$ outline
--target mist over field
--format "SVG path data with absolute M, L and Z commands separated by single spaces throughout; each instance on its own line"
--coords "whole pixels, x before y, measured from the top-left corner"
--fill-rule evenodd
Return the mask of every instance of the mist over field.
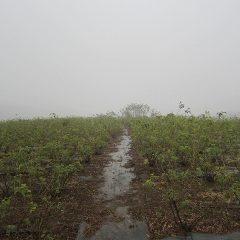
M 182 0 L 149 1 L 143 0 L 125 0 L 119 1 L 107 0 L 99 1 L 95 0 L 89 1 L 44 0 L 40 1 L 26 0 L 1 0 L 0 5 L 0 119 L 20 117 L 27 117 L 48 116 L 53 112 L 61 116 L 78 115 L 86 116 L 111 111 L 119 112 L 121 108 L 132 102 L 145 103 L 164 114 L 171 112 L 177 112 L 179 101 L 183 101 L 191 109 L 194 114 L 199 114 L 207 110 L 214 114 L 220 111 L 225 111 L 231 114 L 239 114 L 240 90 L 240 50 L 239 46 L 240 38 L 240 2 L 236 0 Z

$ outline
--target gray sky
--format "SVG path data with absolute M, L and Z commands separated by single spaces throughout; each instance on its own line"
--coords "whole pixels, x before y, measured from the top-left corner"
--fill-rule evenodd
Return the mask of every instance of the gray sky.
M 100 0 L 0 0 L 0 118 L 10 117 L 17 113 L 22 116 L 37 116 L 54 112 L 64 115 L 85 115 L 104 112 L 111 110 L 117 111 L 128 103 L 136 102 L 148 104 L 163 113 L 177 111 L 178 102 L 182 101 L 191 108 L 194 113 L 199 113 L 209 110 L 213 113 L 223 110 L 229 112 L 240 112 L 239 106 L 240 98 L 240 0 Z

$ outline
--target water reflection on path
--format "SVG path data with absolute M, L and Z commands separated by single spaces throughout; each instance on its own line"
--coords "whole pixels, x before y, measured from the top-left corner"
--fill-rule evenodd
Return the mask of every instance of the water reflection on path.
M 77 240 L 87 239 L 94 240 L 123 240 L 121 239 L 130 240 L 144 240 L 148 239 L 148 230 L 147 225 L 143 222 L 133 220 L 128 213 L 128 206 L 125 206 L 123 202 L 115 197 L 121 196 L 129 190 L 131 180 L 135 177 L 132 168 L 127 168 L 126 165 L 131 159 L 129 152 L 131 148 L 131 139 L 128 132 L 126 128 L 117 146 L 109 155 L 111 159 L 108 165 L 104 169 L 104 184 L 100 190 L 99 197 L 107 201 L 108 201 L 108 207 L 114 210 L 114 217 L 109 216 L 104 222 L 102 226 L 92 237 L 88 238 L 84 238 L 84 230 L 89 226 L 85 223 L 80 224 Z M 121 219 L 121 221 L 116 221 L 116 215 L 117 219 Z
M 128 154 L 130 150 L 131 146 L 131 140 L 127 132 L 127 130 L 125 130 L 123 135 L 121 141 L 114 152 L 110 153 L 111 159 L 110 163 L 105 167 L 104 172 L 105 183 L 104 184 L 100 191 L 100 194 L 103 194 L 104 199 L 108 200 L 112 199 L 117 196 L 123 194 L 129 190 L 129 186 L 132 179 L 135 177 L 133 173 L 131 168 L 126 168 L 125 166 L 131 159 L 130 155 Z

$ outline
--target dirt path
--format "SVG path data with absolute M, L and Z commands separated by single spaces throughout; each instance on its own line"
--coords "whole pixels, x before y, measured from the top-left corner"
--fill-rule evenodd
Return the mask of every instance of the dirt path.
M 88 239 L 95 240 L 99 239 L 114 240 L 123 239 L 130 240 L 144 240 L 149 238 L 147 225 L 144 222 L 133 220 L 128 212 L 128 206 L 126 205 L 128 194 L 133 190 L 129 188 L 131 182 L 135 177 L 133 172 L 133 168 L 129 167 L 130 163 L 132 159 L 129 153 L 131 149 L 131 139 L 126 128 L 123 133 L 123 134 L 111 149 L 107 156 L 109 159 L 108 164 L 104 167 L 102 176 L 104 180 L 94 200 L 94 204 L 100 206 L 102 203 L 102 208 L 108 209 L 109 215 L 103 216 L 102 223 L 98 230 L 94 232 L 90 229 L 95 227 L 83 221 L 79 228 L 78 234 L 76 239 L 79 240 Z M 86 236 L 87 232 L 91 232 L 90 236 Z

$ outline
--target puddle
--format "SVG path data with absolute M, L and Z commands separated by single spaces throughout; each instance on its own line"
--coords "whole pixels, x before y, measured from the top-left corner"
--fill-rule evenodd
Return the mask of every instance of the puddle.
M 165 238 L 161 240 L 239 240 L 240 238 L 240 232 L 236 232 L 238 233 L 232 233 L 224 235 L 209 234 L 199 233 L 194 233 L 190 235 L 192 236 L 185 237 L 181 236 Z
M 82 223 L 79 228 L 77 240 L 89 239 L 90 240 L 123 240 L 121 239 L 130 240 L 144 240 L 149 239 L 147 226 L 144 222 L 138 221 L 133 220 L 128 213 L 128 207 L 123 204 L 125 203 L 115 197 L 123 195 L 130 189 L 130 183 L 135 176 L 132 168 L 128 168 L 124 166 L 132 159 L 129 153 L 131 146 L 131 139 L 129 135 L 127 130 L 125 129 L 119 143 L 109 155 L 111 159 L 109 163 L 104 169 L 104 185 L 100 189 L 99 199 L 100 198 L 108 201 L 107 206 L 111 208 L 114 212 L 114 216 L 109 216 L 104 222 L 102 226 L 92 237 L 88 238 L 84 238 L 84 231 L 89 226 L 85 223 Z
M 111 161 L 104 169 L 104 177 L 105 181 L 104 185 L 100 190 L 100 195 L 106 200 L 110 200 L 119 195 L 123 194 L 129 190 L 130 183 L 133 178 L 135 177 L 133 173 L 131 168 L 126 168 L 125 166 L 131 158 L 129 154 L 127 153 L 130 151 L 131 145 L 131 140 L 127 132 L 127 130 L 125 130 L 121 141 L 114 152 L 110 153 Z
M 148 231 L 147 226 L 145 223 L 138 221 L 133 221 L 128 213 L 128 211 L 127 207 L 120 207 L 118 208 L 117 208 L 115 213 L 117 217 L 124 218 L 123 220 L 118 222 L 110 221 L 106 221 L 99 231 L 97 231 L 92 237 L 91 237 L 87 239 L 94 240 L 144 240 L 148 239 Z M 77 239 L 79 240 L 86 239 L 88 238 L 84 238 L 84 230 L 89 226 L 85 223 L 82 223 L 79 230 Z

